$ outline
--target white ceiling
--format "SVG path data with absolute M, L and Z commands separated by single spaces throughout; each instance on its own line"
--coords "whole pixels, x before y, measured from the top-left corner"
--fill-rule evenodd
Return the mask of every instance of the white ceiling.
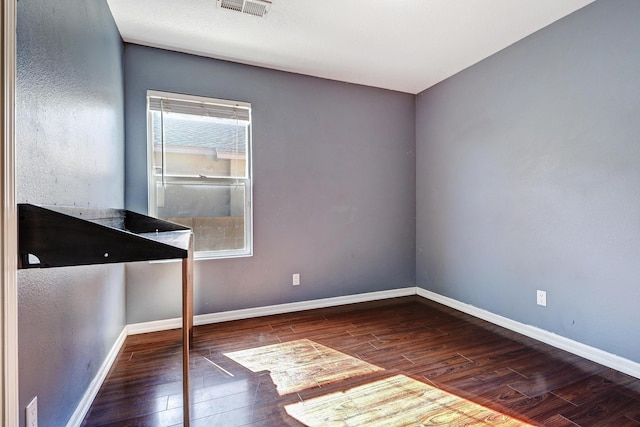
M 218 8 L 215 0 L 107 0 L 123 41 L 275 69 L 416 94 L 584 6 L 595 0 L 292 0 L 274 0 L 269 13 L 263 18 Z

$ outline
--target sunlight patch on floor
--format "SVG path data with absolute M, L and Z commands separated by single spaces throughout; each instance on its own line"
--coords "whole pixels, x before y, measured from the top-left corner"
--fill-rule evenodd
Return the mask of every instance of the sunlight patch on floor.
M 286 412 L 292 417 L 307 426 L 468 426 L 528 426 L 529 424 L 401 374 L 376 380 L 343 391 L 333 392 L 285 406 Z M 281 396 L 292 393 L 378 372 L 384 369 L 307 339 L 293 341 L 227 353 L 226 356 L 254 372 L 269 371 L 273 382 Z
M 344 391 L 332 393 L 285 406 L 288 414 L 307 426 L 378 426 L 382 427 L 395 426 L 527 426 L 528 424 L 454 395 L 402 375 L 397 375 L 392 377 L 376 381 Z
M 293 341 L 227 353 L 224 355 L 254 372 L 269 371 L 272 379 L 277 388 L 278 392 L 281 396 L 307 389 L 321 386 L 350 378 L 384 370 L 376 366 L 307 339 Z

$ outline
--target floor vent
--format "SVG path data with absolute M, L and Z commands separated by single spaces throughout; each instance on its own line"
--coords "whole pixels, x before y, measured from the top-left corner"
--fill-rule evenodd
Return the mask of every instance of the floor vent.
M 272 2 L 269 0 L 217 0 L 217 3 L 220 8 L 231 10 L 248 14 L 261 17 L 265 16 L 268 12 Z

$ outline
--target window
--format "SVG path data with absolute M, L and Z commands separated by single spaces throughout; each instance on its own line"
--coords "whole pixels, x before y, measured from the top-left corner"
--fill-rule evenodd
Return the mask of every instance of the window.
M 251 109 L 248 103 L 222 100 L 152 91 L 147 92 L 149 168 L 149 213 L 154 216 L 191 227 L 194 233 L 194 249 L 196 258 L 213 258 L 247 256 L 252 255 L 252 216 L 251 199 L 252 193 L 251 170 Z

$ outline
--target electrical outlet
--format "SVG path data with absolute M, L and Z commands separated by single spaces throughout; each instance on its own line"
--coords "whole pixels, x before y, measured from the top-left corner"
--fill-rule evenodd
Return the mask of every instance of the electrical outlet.
M 38 423 L 38 414 L 37 399 L 37 395 L 29 404 L 26 409 L 26 427 L 37 427 Z
M 293 273 L 292 282 L 293 286 L 299 286 L 300 284 L 300 274 L 298 273 L 294 274 Z
M 546 306 L 547 304 L 547 300 L 546 291 L 541 290 L 537 290 L 537 304 L 541 306 Z

